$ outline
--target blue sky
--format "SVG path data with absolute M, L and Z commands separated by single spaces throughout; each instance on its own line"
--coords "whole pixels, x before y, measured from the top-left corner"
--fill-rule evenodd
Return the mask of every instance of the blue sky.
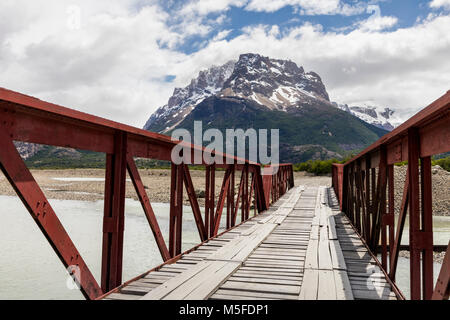
M 172 0 L 2 0 L 0 4 L 0 86 L 121 122 L 141 127 L 155 110 L 166 103 L 176 87 L 184 87 L 204 69 L 238 59 L 240 54 L 252 52 L 275 58 L 292 60 L 307 71 L 314 71 L 320 75 L 332 100 L 340 103 L 373 105 L 393 108 L 404 119 L 429 104 L 450 89 L 450 0 L 207 0 L 176 1 Z
M 398 19 L 396 24 L 386 30 L 395 30 L 399 28 L 407 28 L 416 24 L 418 20 L 423 20 L 430 14 L 445 13 L 444 7 L 434 8 L 429 7 L 430 0 L 385 0 L 383 1 L 340 1 L 351 6 L 361 5 L 361 11 L 350 15 L 334 14 L 303 14 L 299 13 L 300 7 L 293 5 L 286 5 L 275 11 L 252 11 L 245 8 L 245 6 L 231 6 L 225 11 L 211 13 L 205 16 L 205 19 L 213 20 L 223 14 L 227 15 L 225 21 L 220 27 L 213 30 L 205 36 L 194 36 L 187 38 L 185 42 L 177 48 L 187 54 L 198 51 L 201 47 L 200 43 L 212 38 L 220 32 L 224 30 L 230 30 L 229 35 L 225 39 L 229 40 L 243 33 L 242 29 L 247 26 L 263 24 L 268 25 L 279 25 L 281 33 L 295 26 L 300 26 L 305 23 L 310 23 L 323 26 L 323 32 L 340 32 L 347 33 L 356 29 L 358 23 L 367 19 L 376 14 L 376 9 L 370 9 L 369 6 L 373 6 L 378 7 L 380 13 L 384 16 L 392 16 Z M 168 12 L 175 13 L 180 9 L 181 4 L 178 2 L 170 6 L 166 6 Z

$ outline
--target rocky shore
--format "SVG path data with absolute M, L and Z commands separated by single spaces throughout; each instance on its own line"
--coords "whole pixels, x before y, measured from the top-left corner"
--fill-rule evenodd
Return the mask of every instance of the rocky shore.
M 450 173 L 439 166 L 432 166 L 432 199 L 433 215 L 442 216 L 450 216 Z M 402 198 L 407 168 L 407 166 L 394 166 L 394 183 L 395 205 L 395 213 L 399 214 Z
M 47 197 L 51 199 L 90 201 L 103 200 L 104 188 L 104 178 L 105 172 L 101 169 L 69 169 L 67 170 L 31 170 L 34 177 Z M 152 202 L 165 203 L 170 202 L 170 170 L 162 169 L 145 169 L 139 171 L 148 195 Z M 312 185 L 331 185 L 331 178 L 326 176 L 318 177 L 302 172 L 297 172 L 294 174 L 295 184 Z M 204 206 L 205 175 L 205 171 L 195 170 L 190 170 L 191 176 L 198 198 L 199 204 Z M 16 194 L 3 174 L 0 171 L 0 195 L 6 195 L 15 196 Z M 138 200 L 136 193 L 129 177 L 127 175 L 126 190 L 126 197 Z M 216 179 L 215 190 L 217 196 L 220 192 L 224 171 L 216 171 Z M 236 191 L 239 185 L 240 173 L 236 174 Z M 188 206 L 189 202 L 185 192 L 184 202 Z

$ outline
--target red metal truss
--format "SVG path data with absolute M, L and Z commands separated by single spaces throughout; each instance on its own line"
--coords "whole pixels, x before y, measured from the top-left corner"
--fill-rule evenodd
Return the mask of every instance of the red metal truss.
M 262 212 L 270 206 L 270 200 L 275 201 L 294 185 L 292 164 L 284 164 L 263 168 L 260 164 L 233 156 L 216 152 L 215 156 L 221 156 L 224 164 L 209 165 L 204 162 L 206 183 L 205 194 L 205 216 L 203 220 L 189 168 L 186 164 L 172 165 L 171 172 L 169 243 L 167 247 L 149 199 L 133 158 L 146 158 L 170 161 L 173 147 L 180 143 L 188 148 L 182 151 L 191 152 L 191 158 L 198 151 L 205 152 L 205 148 L 173 140 L 167 136 L 142 130 L 39 100 L 19 93 L 0 88 L 0 167 L 55 251 L 65 267 L 79 267 L 80 273 L 73 273 L 86 299 L 94 299 L 122 284 L 123 244 L 125 217 L 125 199 L 126 173 L 128 172 L 164 262 L 169 261 L 180 254 L 182 250 L 183 184 L 192 209 L 198 231 L 202 242 L 217 235 L 223 210 L 226 202 L 227 212 L 226 229 L 235 227 L 238 210 L 242 212 L 241 223 L 249 218 L 250 206 L 254 198 L 255 212 Z M 36 182 L 13 145 L 13 141 L 18 141 L 79 149 L 105 153 L 106 157 L 101 287 L 97 283 Z M 226 169 L 217 204 L 215 197 L 215 183 L 216 169 Z M 242 172 L 237 197 L 235 190 L 235 175 L 237 171 Z M 249 174 L 252 178 L 249 184 Z
M 432 294 L 432 300 L 448 300 L 450 293 L 450 240 L 449 242 L 439 276 L 437 280 L 435 288 Z
M 332 184 L 340 202 L 341 210 L 345 212 L 374 253 L 381 243 L 381 255 L 383 271 L 389 274 L 389 278 L 394 282 L 400 245 L 406 217 L 409 211 L 410 286 L 412 299 L 430 299 L 436 295 L 436 288 L 433 294 L 433 248 L 432 199 L 431 156 L 450 151 L 450 91 L 400 126 L 383 137 L 343 165 L 333 165 L 332 174 Z M 394 163 L 408 161 L 406 178 L 396 232 L 394 232 Z M 444 289 L 439 286 L 440 293 L 445 292 L 445 277 L 446 273 L 444 264 L 441 271 Z
M 195 191 L 188 166 L 184 164 L 184 178 L 185 186 L 193 212 L 200 238 L 202 242 L 208 238 L 206 228 L 202 218 L 200 209 Z
M 54 211 L 50 204 L 21 158 L 5 128 L 1 126 L 0 135 L 1 146 L 0 149 L 0 166 L 4 174 L 15 190 L 36 223 L 53 248 L 66 269 L 70 267 L 73 273 L 72 275 L 80 285 L 83 295 L 88 299 L 92 299 L 102 294 L 102 290 L 96 281 L 88 267 L 73 243 Z M 73 267 L 77 267 L 80 272 L 74 272 Z
M 102 288 L 104 292 L 109 291 L 122 283 L 123 240 L 124 232 L 124 222 L 126 170 L 127 164 L 126 154 L 127 144 L 126 133 L 118 132 L 115 136 L 115 145 L 113 154 L 108 154 L 106 158 L 106 172 L 105 187 L 104 208 L 103 231 L 102 268 Z
M 154 236 L 159 250 L 164 261 L 166 261 L 171 258 L 162 234 L 158 223 L 149 199 L 146 192 L 134 160 L 132 157 L 128 156 L 127 159 L 127 166 L 130 177 L 143 208 L 146 217 Z M 202 228 L 202 235 L 204 235 L 204 228 Z M 203 242 L 205 240 L 202 238 Z M 189 178 L 190 181 L 190 175 Z

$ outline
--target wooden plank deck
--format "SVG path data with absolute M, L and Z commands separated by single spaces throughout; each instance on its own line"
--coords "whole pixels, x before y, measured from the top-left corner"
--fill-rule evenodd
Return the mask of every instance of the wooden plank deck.
M 218 237 L 203 244 L 174 263 L 165 265 L 158 270 L 149 273 L 106 296 L 105 300 L 145 300 L 174 299 L 179 300 L 224 299 L 228 300 L 245 299 L 283 299 L 287 300 L 310 299 L 395 299 L 395 296 L 380 270 L 344 216 L 335 207 L 335 198 L 332 190 L 324 187 L 303 187 L 299 186 L 290 190 L 267 211 Z

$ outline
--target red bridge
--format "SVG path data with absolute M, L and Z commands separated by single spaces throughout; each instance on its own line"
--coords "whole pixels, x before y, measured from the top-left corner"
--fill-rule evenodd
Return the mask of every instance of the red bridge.
M 135 157 L 171 161 L 171 152 L 176 143 L 166 136 L 131 127 L 49 103 L 0 88 L 0 167 L 34 220 L 65 267 L 71 270 L 86 299 L 398 299 L 405 299 L 394 281 L 405 219 L 409 211 L 410 286 L 412 299 L 449 299 L 450 253 L 448 247 L 436 285 L 433 285 L 433 232 L 432 217 L 431 156 L 450 151 L 450 92 L 343 165 L 333 165 L 332 188 L 295 186 L 292 164 L 282 164 L 264 168 L 259 164 L 220 153 L 225 165 L 209 165 L 204 162 L 206 183 L 204 215 L 201 211 L 188 166 L 172 164 L 171 173 L 169 244 L 165 242 L 135 163 Z M 19 141 L 94 151 L 106 154 L 101 282 L 96 280 L 16 149 L 12 141 Z M 136 278 L 123 283 L 122 273 L 125 209 L 125 184 L 127 170 L 135 188 L 164 263 Z M 192 209 L 202 243 L 182 254 L 183 191 L 184 187 Z M 395 223 L 393 164 L 408 160 L 408 170 L 399 217 Z M 216 169 L 226 170 L 217 200 L 214 190 Z M 204 152 L 203 148 L 192 145 L 190 150 Z M 219 234 L 222 222 L 227 230 Z M 235 179 L 239 179 L 239 187 L 235 190 Z M 381 252 L 381 263 L 376 257 Z

